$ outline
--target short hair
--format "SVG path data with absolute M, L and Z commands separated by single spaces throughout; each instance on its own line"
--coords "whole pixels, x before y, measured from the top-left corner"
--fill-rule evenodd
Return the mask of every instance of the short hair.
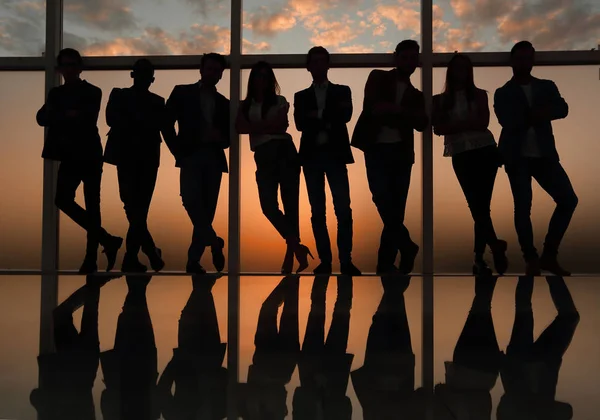
M 134 73 L 140 73 L 153 74 L 155 69 L 151 61 L 145 58 L 142 58 L 137 60 L 134 64 L 132 69 Z
M 533 52 L 535 52 L 535 48 L 533 46 L 531 42 L 524 40 L 516 43 L 512 48 L 510 52 L 510 57 L 514 56 L 517 51 L 522 50 L 528 49 L 532 51 Z
M 207 61 L 212 60 L 213 60 L 220 64 L 223 69 L 227 68 L 227 62 L 224 56 L 220 54 L 212 52 L 210 53 L 204 53 L 201 59 L 200 66 L 201 70 L 205 65 Z
M 321 46 L 315 46 L 310 49 L 307 54 L 306 61 L 306 63 L 307 67 L 313 57 L 314 56 L 320 54 L 325 55 L 327 58 L 328 63 L 330 60 L 330 55 L 329 51 L 325 48 Z
M 76 50 L 72 48 L 65 48 L 60 51 L 57 57 L 57 63 L 60 67 L 66 58 L 70 58 L 74 60 L 80 65 L 84 62 L 83 61 L 81 54 Z
M 395 53 L 399 53 L 404 51 L 408 51 L 410 50 L 419 52 L 420 51 L 420 47 L 417 41 L 410 39 L 406 39 L 397 44 L 395 51 Z

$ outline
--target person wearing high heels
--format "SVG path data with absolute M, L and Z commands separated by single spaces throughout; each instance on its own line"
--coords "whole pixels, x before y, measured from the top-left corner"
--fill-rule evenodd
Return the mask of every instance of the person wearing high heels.
M 466 56 L 461 54 L 455 54 L 449 62 L 446 75 L 446 83 L 444 91 L 433 98 L 433 113 L 432 120 L 434 133 L 444 137 L 444 156 L 452 158 L 453 168 L 467 201 L 475 226 L 473 275 L 491 275 L 491 271 L 484 259 L 484 253 L 487 245 L 491 248 L 495 269 L 500 274 L 504 274 L 509 266 L 506 255 L 507 243 L 497 237 L 491 217 L 491 202 L 495 180 L 500 164 L 500 157 L 494 136 L 488 128 L 490 116 L 487 92 L 475 86 L 472 61 Z
M 301 272 L 308 267 L 308 256 L 312 256 L 310 250 L 300 242 L 299 215 L 299 192 L 301 167 L 297 150 L 291 135 L 287 133 L 289 105 L 285 97 L 280 95 L 280 88 L 271 65 L 263 60 L 253 66 L 250 73 L 246 97 L 240 106 L 236 122 L 236 129 L 239 134 L 248 134 L 250 138 L 250 147 L 253 152 L 256 165 L 256 179 L 260 202 L 263 213 L 286 242 L 287 246 L 281 274 L 292 273 L 295 256 L 299 264 L 297 272 Z M 284 211 L 280 210 L 278 200 L 278 189 L 280 189 Z

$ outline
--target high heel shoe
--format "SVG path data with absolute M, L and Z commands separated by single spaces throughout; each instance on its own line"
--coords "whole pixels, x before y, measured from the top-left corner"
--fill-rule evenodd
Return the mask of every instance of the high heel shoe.
M 288 245 L 282 266 L 281 270 L 281 274 L 288 275 L 286 274 L 291 274 L 293 270 L 294 260 L 294 252 L 292 247 Z
M 298 244 L 294 252 L 296 256 L 297 261 L 299 262 L 299 266 L 296 273 L 299 273 L 306 269 L 309 266 L 308 261 L 308 256 L 310 256 L 312 260 L 314 258 L 310 250 L 306 245 Z
M 508 267 L 508 259 L 506 255 L 507 247 L 507 242 L 503 240 L 498 239 L 494 245 L 490 247 L 493 255 L 494 266 L 497 272 L 502 275 L 507 271 Z

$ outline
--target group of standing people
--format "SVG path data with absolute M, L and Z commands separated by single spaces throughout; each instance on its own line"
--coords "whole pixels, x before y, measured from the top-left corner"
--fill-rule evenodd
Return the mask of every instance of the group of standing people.
M 313 47 L 308 51 L 306 65 L 313 79 L 312 85 L 294 95 L 293 123 L 301 134 L 299 150 L 288 132 L 290 103 L 282 95 L 271 64 L 261 60 L 251 68 L 246 97 L 241 103 L 234 123 L 238 134 L 248 134 L 256 165 L 256 179 L 262 211 L 287 244 L 281 274 L 292 274 L 297 259 L 297 273 L 306 269 L 311 251 L 300 239 L 299 208 L 300 175 L 304 173 L 311 210 L 311 221 L 320 263 L 314 270 L 314 274 L 331 274 L 333 255 L 326 222 L 325 179 L 330 186 L 337 222 L 337 244 L 342 275 L 358 276 L 362 273 L 352 262 L 353 225 L 347 165 L 354 163 L 351 146 L 363 151 L 369 188 L 383 224 L 377 262 L 377 274 L 411 273 L 419 248 L 403 223 L 414 160 L 414 131 L 423 132 L 429 124 L 424 95 L 409 80 L 419 64 L 420 47 L 415 40 L 403 40 L 394 51 L 394 70 L 372 70 L 366 83 L 363 108 L 352 136 L 346 127 L 354 112 L 350 87 L 329 81 L 330 54 L 324 47 Z M 130 225 L 126 240 L 126 251 L 122 267 L 123 272 L 143 272 L 148 269 L 137 259 L 140 249 L 148 256 L 152 270 L 159 271 L 166 265 L 148 230 L 147 217 L 159 169 L 161 135 L 180 169 L 180 195 L 194 228 L 185 271 L 192 274 L 206 273 L 199 261 L 208 246 L 217 272 L 225 267 L 224 240 L 214 231 L 213 224 L 223 173 L 229 172 L 224 151 L 230 144 L 230 103 L 216 88 L 227 65 L 225 58 L 215 52 L 203 55 L 200 64 L 201 79 L 197 83 L 175 86 L 168 100 L 148 91 L 154 80 L 154 68 L 148 59 L 137 60 L 132 71 L 133 87 L 112 89 L 105 113 L 110 130 L 104 152 L 97 127 L 102 91 L 80 77 L 83 59 L 75 49 L 62 49 L 56 63 L 66 83 L 51 90 L 37 118 L 39 124 L 49 128 L 42 157 L 60 161 L 55 204 L 88 232 L 87 251 L 80 273 L 91 273 L 97 270 L 97 249 L 102 244 L 111 271 L 123 240 L 101 228 L 100 189 L 103 162 L 117 166 L 120 193 Z M 551 121 L 568 116 L 568 106 L 553 82 L 531 76 L 535 50 L 528 41 L 518 42 L 511 51 L 512 79 L 494 93 L 494 109 L 502 130 L 498 145 L 488 128 L 490 116 L 487 93 L 474 85 L 473 66 L 468 57 L 457 53 L 449 62 L 444 92 L 434 97 L 431 122 L 435 133 L 444 137 L 444 155 L 450 157 L 475 222 L 474 275 L 492 273 L 483 256 L 487 246 L 491 250 L 496 271 L 502 275 L 508 269 L 507 243 L 496 236 L 490 212 L 492 194 L 498 168 L 505 165 L 515 201 L 515 225 L 529 275 L 540 275 L 542 269 L 563 276 L 570 275 L 557 261 L 558 248 L 577 204 L 577 198 L 557 155 Z M 557 203 L 540 257 L 535 249 L 530 215 L 533 177 Z M 75 191 L 83 181 L 86 210 L 75 203 Z M 281 191 L 282 211 L 277 200 Z

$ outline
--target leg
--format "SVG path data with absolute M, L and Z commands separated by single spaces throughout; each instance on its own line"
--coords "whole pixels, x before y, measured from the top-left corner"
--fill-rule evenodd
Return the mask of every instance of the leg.
M 377 271 L 387 271 L 395 262 L 399 248 L 395 228 L 397 218 L 394 212 L 392 196 L 393 192 L 392 187 L 392 183 L 388 176 L 384 166 L 384 162 L 378 150 L 365 152 L 365 162 L 368 182 L 374 204 L 375 204 L 384 226 L 382 231 L 378 256 Z
M 277 164 L 276 162 L 265 162 L 257 160 L 257 164 L 256 179 L 260 203 L 262 211 L 265 216 L 283 238 L 287 240 L 293 235 L 292 230 L 288 225 L 287 219 L 279 207 L 278 197 L 279 179 Z M 254 153 L 261 153 L 259 151 Z
M 89 162 L 87 169 L 84 173 L 83 179 L 84 189 L 84 197 L 86 209 L 86 213 L 88 220 L 88 231 L 87 229 L 88 244 L 87 257 L 95 261 L 102 234 L 100 201 L 102 173 L 102 161 L 96 162 Z
M 412 163 L 399 162 L 388 169 L 392 171 L 394 182 L 393 188 L 394 206 L 397 223 L 397 228 L 396 228 L 398 244 L 398 248 L 401 253 L 401 258 L 399 266 L 400 271 L 405 274 L 412 272 L 417 254 L 418 254 L 419 246 L 411 240 L 410 234 L 404 223 L 407 200 L 410 186 L 412 167 Z
M 214 246 L 217 239 L 217 235 L 212 225 L 216 214 L 222 178 L 222 172 L 215 167 L 208 167 L 203 178 L 203 183 L 202 192 L 203 196 L 202 203 L 204 207 L 204 213 L 207 219 L 206 222 L 208 236 L 206 240 L 206 245 Z
M 306 330 L 302 347 L 302 352 L 310 354 L 320 354 L 323 350 L 325 339 L 326 303 L 326 292 L 330 277 L 327 275 L 316 276 L 312 287 L 311 298 L 311 306 L 307 322 Z
M 216 282 L 215 278 L 204 276 L 192 277 L 193 290 L 183 310 L 179 321 L 178 338 L 178 347 L 191 352 L 214 351 L 221 345 L 221 341 L 214 299 L 212 292 L 212 288 Z
M 350 313 L 353 293 L 352 290 L 353 286 L 352 277 L 348 276 L 337 277 L 337 298 L 334 307 L 332 320 L 325 345 L 327 353 L 334 356 L 342 356 L 346 354 L 349 336 L 350 318 Z
M 527 358 L 531 350 L 533 343 L 533 338 L 534 320 L 531 300 L 533 292 L 534 280 L 534 276 L 520 276 L 518 282 L 515 294 L 516 309 L 515 314 L 515 318 L 509 343 L 507 347 L 507 356 L 515 356 L 521 359 Z
M 217 238 L 211 237 L 214 233 L 211 228 L 204 204 L 202 201 L 205 195 L 203 191 L 205 171 L 203 169 L 204 162 L 198 156 L 194 156 L 182 164 L 180 174 L 180 187 L 183 204 L 194 226 L 193 231 L 191 244 L 188 251 L 188 264 L 198 263 L 207 245 L 213 242 Z
M 321 263 L 331 264 L 332 260 L 332 255 L 330 239 L 327 228 L 326 213 L 325 175 L 319 162 L 304 165 L 303 169 L 311 211 L 311 223 L 318 253 Z
M 293 236 L 299 240 L 300 236 L 299 207 L 300 174 L 301 170 L 294 144 L 290 142 L 285 149 L 285 157 L 281 159 L 279 163 L 280 167 L 280 183 L 282 204 L 284 209 L 285 218 Z
M 141 235 L 140 231 L 142 223 L 143 204 L 140 201 L 141 196 L 140 191 L 141 184 L 138 173 L 139 167 L 118 166 L 117 173 L 119 188 L 119 192 L 129 224 L 126 240 L 126 259 L 136 259 L 141 245 Z
M 152 236 L 149 231 L 147 223 L 148 215 L 152 199 L 156 184 L 159 168 L 156 166 L 151 166 L 149 167 L 145 167 L 143 172 L 144 174 L 140 184 L 142 209 L 143 210 L 141 217 L 143 224 L 140 230 L 141 234 L 141 246 L 144 253 L 149 256 L 154 256 L 156 253 L 156 246 Z
M 326 170 L 327 178 L 332 196 L 334 208 L 337 220 L 337 243 L 340 262 L 343 264 L 349 264 L 352 259 L 353 223 L 351 205 L 349 180 L 347 168 L 345 164 L 329 164 Z
M 511 165 L 506 168 L 514 200 L 514 220 L 518 238 L 524 257 L 527 262 L 533 261 L 538 258 L 538 254 L 534 245 L 533 230 L 531 219 L 532 195 L 532 187 L 531 183 L 532 177 L 528 160 L 522 160 L 521 162 Z
M 558 253 L 559 246 L 570 223 L 571 219 L 578 204 L 578 200 L 568 176 L 559 162 L 549 162 L 542 160 L 538 160 L 532 166 L 532 172 L 533 176 L 539 184 L 552 198 L 556 202 L 556 207 L 551 218 L 547 234 L 545 238 L 543 256 L 548 259 L 555 261 Z

